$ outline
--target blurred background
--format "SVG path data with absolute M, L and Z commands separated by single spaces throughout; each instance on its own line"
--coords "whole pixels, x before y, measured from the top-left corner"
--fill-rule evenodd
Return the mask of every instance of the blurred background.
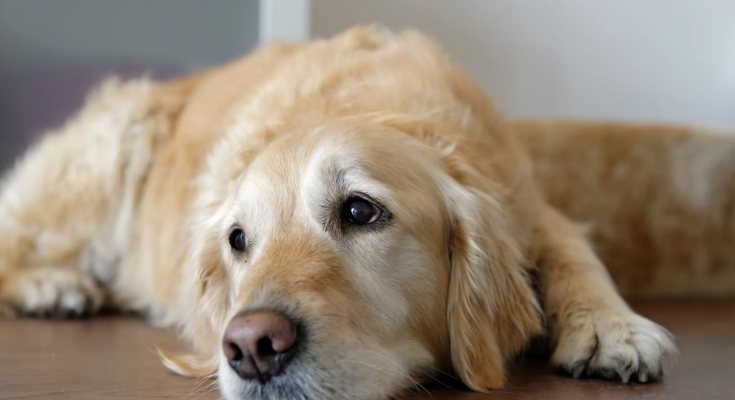
M 87 89 L 111 72 L 126 77 L 149 75 L 162 80 L 243 56 L 257 44 L 274 39 L 294 41 L 331 36 L 355 24 L 378 22 L 395 29 L 413 27 L 425 31 L 442 43 L 460 64 L 467 68 L 507 115 L 517 118 L 564 118 L 656 122 L 735 127 L 735 0 L 617 0 L 613 1 L 563 0 L 223 0 L 0 0 L 0 170 L 4 169 L 44 130 L 61 123 L 79 106 Z

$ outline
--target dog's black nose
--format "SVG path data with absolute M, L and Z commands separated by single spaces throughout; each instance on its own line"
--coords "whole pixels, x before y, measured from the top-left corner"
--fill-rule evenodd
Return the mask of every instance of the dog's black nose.
M 242 378 L 248 380 L 257 380 L 263 383 L 267 382 L 271 377 L 280 374 L 293 356 L 297 340 L 297 330 L 293 323 L 282 314 L 271 310 L 261 310 L 239 314 L 230 321 L 225 331 L 223 339 L 223 351 L 233 369 Z

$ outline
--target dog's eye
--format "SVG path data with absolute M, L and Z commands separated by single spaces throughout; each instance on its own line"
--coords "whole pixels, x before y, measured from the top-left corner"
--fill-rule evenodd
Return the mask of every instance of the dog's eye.
M 341 212 L 343 221 L 357 225 L 365 225 L 370 224 L 378 220 L 382 214 L 381 210 L 369 201 L 360 197 L 353 197 L 348 199 L 347 199 L 342 208 Z
M 246 248 L 247 244 L 247 239 L 243 230 L 239 229 L 234 229 L 230 234 L 229 239 L 229 243 L 233 251 L 238 252 L 244 252 Z

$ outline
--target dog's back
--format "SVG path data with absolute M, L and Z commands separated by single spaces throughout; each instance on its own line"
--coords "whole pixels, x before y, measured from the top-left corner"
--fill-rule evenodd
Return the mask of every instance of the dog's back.
M 515 122 L 515 130 L 533 157 L 535 177 L 551 203 L 576 220 L 591 223 L 590 233 L 599 254 L 622 291 L 633 296 L 714 296 L 735 294 L 735 135 L 698 129 L 657 126 L 571 122 L 529 122 Z

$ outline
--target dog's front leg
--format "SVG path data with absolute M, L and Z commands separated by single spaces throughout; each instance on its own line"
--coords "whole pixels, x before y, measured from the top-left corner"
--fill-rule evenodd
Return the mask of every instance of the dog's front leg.
M 146 81 L 120 82 L 108 79 L 87 101 L 81 111 L 62 127 L 47 134 L 26 153 L 0 183 L 0 314 L 48 316 L 65 316 L 89 314 L 99 310 L 105 296 L 105 280 L 110 281 L 110 270 L 120 250 L 125 248 L 130 210 L 135 203 L 136 187 L 148 164 L 149 142 L 158 122 L 150 116 L 148 102 L 150 84 Z
M 549 207 L 544 213 L 535 248 L 539 272 L 540 291 L 552 340 L 555 345 L 552 361 L 557 367 L 575 377 L 599 377 L 609 379 L 619 379 L 626 383 L 631 379 L 643 382 L 658 379 L 662 373 L 662 363 L 667 356 L 676 352 L 671 336 L 665 329 L 632 311 L 617 292 L 607 270 L 595 254 L 584 236 L 583 229 Z

